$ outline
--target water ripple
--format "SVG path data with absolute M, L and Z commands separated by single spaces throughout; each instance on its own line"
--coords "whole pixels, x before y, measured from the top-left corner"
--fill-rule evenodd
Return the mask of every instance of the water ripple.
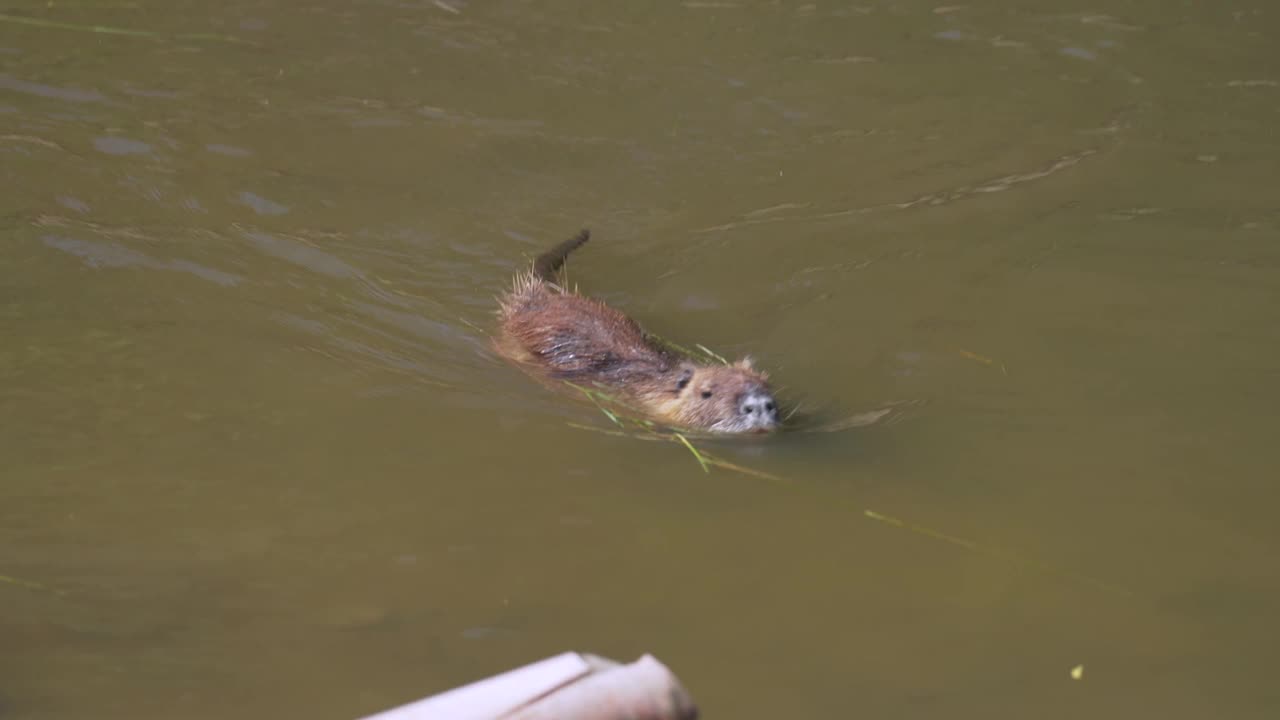
M 140 252 L 116 243 L 97 243 L 56 235 L 45 235 L 40 239 L 47 246 L 81 258 L 91 269 L 135 267 L 188 273 L 225 287 L 238 285 L 243 280 L 239 276 L 203 266 L 188 260 L 159 260 Z

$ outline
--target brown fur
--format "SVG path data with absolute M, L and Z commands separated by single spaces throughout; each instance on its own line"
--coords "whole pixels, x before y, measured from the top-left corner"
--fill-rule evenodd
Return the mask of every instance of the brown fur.
M 777 425 L 777 410 L 764 373 L 753 368 L 748 358 L 731 365 L 703 365 L 684 360 L 648 337 L 635 321 L 603 302 L 566 291 L 552 281 L 570 252 L 588 241 L 589 233 L 585 230 L 538 257 L 531 271 L 518 275 L 512 287 L 499 301 L 500 334 L 494 343 L 501 354 L 551 378 L 596 386 L 657 419 L 688 428 L 717 432 L 769 431 Z

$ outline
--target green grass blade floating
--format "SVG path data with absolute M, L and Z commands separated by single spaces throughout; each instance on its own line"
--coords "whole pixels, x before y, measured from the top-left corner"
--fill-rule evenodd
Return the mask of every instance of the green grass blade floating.
M 647 333 L 646 337 L 664 347 L 691 360 L 698 361 L 714 360 L 726 365 L 732 364 L 727 359 L 699 343 L 695 345 L 697 352 L 675 342 L 651 333 Z
M 606 408 L 599 400 L 596 392 L 572 383 L 565 383 L 568 385 L 581 391 L 596 407 L 618 427 L 626 427 L 615 413 Z
M 716 360 L 725 365 L 729 365 L 731 364 L 727 359 L 711 350 L 704 345 L 699 343 L 694 346 L 711 358 Z
M 47 29 L 55 29 L 122 36 L 137 37 L 158 40 L 181 40 L 222 42 L 250 46 L 258 46 L 257 43 L 232 36 L 209 33 L 192 33 L 170 34 L 120 27 L 69 23 L 38 18 L 0 14 L 0 22 L 5 22 Z
M 653 442 L 668 442 L 673 439 L 664 434 L 655 432 L 638 432 L 633 430 L 587 425 L 570 421 L 565 424 L 573 429 L 584 430 L 609 436 Z
M 862 512 L 868 518 L 917 534 L 960 547 L 972 552 L 993 557 L 1000 557 L 1018 564 L 1035 568 L 1047 573 L 1128 597 L 1135 596 L 1132 590 L 1089 576 L 1066 570 L 1041 561 L 1025 557 L 1008 550 L 988 548 L 974 541 L 952 535 L 866 509 Z
M 723 469 L 739 473 L 753 477 L 781 484 L 791 484 L 786 478 L 763 471 L 736 464 L 725 460 L 719 457 L 703 453 L 703 456 L 710 465 Z
M 887 516 L 871 510 L 864 510 L 864 515 L 872 519 L 900 528 L 976 552 L 982 552 L 981 546 L 975 542 L 936 531 L 929 528 L 908 523 L 898 518 Z
M 700 452 L 680 433 L 673 433 L 673 437 L 681 443 L 692 453 L 699 463 L 705 473 L 710 473 L 710 468 L 708 462 Z
M 0 583 L 8 584 L 32 590 L 37 590 L 48 591 L 50 588 L 39 583 L 11 576 L 4 575 L 0 575 Z
M 612 421 L 619 427 L 623 427 L 624 425 L 617 415 L 612 412 L 606 408 L 598 405 L 599 409 Z

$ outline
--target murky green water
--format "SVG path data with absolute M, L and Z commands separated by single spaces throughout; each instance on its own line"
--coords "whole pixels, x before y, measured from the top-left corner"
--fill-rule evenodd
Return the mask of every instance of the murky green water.
M 1280 330 L 1280 12 L 1268 3 L 916 3 L 673 3 L 285 2 L 260 3 L 17 3 L 0 21 L 0 418 L 0 717 L 355 717 L 571 648 L 627 659 L 651 651 L 677 670 L 710 718 L 1273 718 L 1280 709 L 1276 487 Z M 566 423 L 605 423 L 590 409 L 548 394 L 488 352 L 492 298 L 532 253 L 586 224 L 598 238 L 573 262 L 573 278 L 668 337 L 755 356 L 809 413 L 830 420 L 901 402 L 890 423 L 836 433 L 792 433 L 765 443 L 714 447 L 731 461 L 786 478 L 784 485 L 721 470 L 706 476 L 682 448 L 586 432 Z M 87 24 L 142 30 L 149 36 L 83 32 Z M 865 515 L 868 510 L 918 526 L 911 531 Z

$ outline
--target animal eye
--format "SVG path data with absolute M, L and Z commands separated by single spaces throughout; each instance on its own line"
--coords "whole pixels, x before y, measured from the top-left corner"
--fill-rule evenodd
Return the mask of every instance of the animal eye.
M 711 397 L 712 397 L 713 392 L 709 390 L 705 390 L 701 392 L 701 396 L 703 399 L 707 399 Z
M 677 389 L 681 390 L 685 389 L 691 381 L 691 377 L 683 377 L 678 380 L 677 385 Z

